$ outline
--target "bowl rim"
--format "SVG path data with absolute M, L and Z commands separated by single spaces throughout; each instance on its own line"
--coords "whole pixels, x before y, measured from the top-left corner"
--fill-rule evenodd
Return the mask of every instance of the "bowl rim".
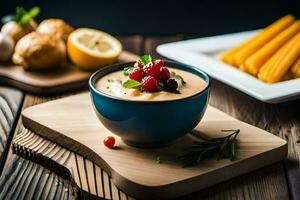
M 129 62 L 118 63 L 101 68 L 96 71 L 90 76 L 89 81 L 89 86 L 90 90 L 91 90 L 99 95 L 103 96 L 107 98 L 124 102 L 138 103 L 141 104 L 151 104 L 162 103 L 173 102 L 184 101 L 188 99 L 191 99 L 197 96 L 199 96 L 206 92 L 206 91 L 210 89 L 211 85 L 211 79 L 207 73 L 206 73 L 202 70 L 201 69 L 194 66 L 188 65 L 178 62 L 163 59 L 165 63 L 170 63 L 172 66 L 172 64 L 179 65 L 183 66 L 183 68 L 188 68 L 192 70 L 196 71 L 201 74 L 205 77 L 204 81 L 207 83 L 206 87 L 202 90 L 190 96 L 184 97 L 185 98 L 174 99 L 164 100 L 154 101 L 136 100 L 126 99 L 119 97 L 107 94 L 96 89 L 93 82 L 97 82 L 95 81 L 94 80 L 96 76 L 97 76 L 99 72 L 109 70 L 110 68 L 119 66 L 124 65 L 132 65 L 136 62 L 135 61 Z M 171 68 L 176 68 L 191 73 L 193 73 L 181 68 L 178 68 L 175 66 Z M 108 73 L 112 73 L 118 70 L 114 70 L 114 71 Z M 98 80 L 101 77 L 97 77 Z M 195 74 L 198 76 L 200 75 Z

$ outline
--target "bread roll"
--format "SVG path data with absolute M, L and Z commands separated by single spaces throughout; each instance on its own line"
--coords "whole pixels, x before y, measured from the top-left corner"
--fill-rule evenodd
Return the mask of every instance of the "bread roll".
M 38 27 L 37 30 L 37 32 L 45 34 L 48 34 L 58 38 L 60 38 L 66 42 L 69 35 L 74 29 L 74 28 L 69 25 L 64 21 L 60 19 L 47 19 L 43 21 L 42 21 Z
M 20 39 L 16 45 L 14 54 L 13 55 L 13 63 L 21 65 L 27 70 L 43 70 L 50 69 L 58 67 L 62 65 L 66 62 L 66 48 L 65 44 L 62 39 L 57 38 L 50 35 L 38 33 L 36 32 L 32 32 Z

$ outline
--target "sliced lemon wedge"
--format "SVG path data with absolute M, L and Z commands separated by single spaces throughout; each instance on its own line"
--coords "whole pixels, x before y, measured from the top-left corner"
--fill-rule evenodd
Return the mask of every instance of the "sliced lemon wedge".
M 112 64 L 112 63 L 116 62 L 118 58 L 122 51 L 122 46 L 120 42 L 112 36 L 104 32 L 98 30 L 86 28 L 79 28 L 73 32 L 69 35 L 67 44 L 68 54 L 72 62 L 80 68 L 85 70 L 89 70 L 89 71 L 98 69 L 106 65 Z

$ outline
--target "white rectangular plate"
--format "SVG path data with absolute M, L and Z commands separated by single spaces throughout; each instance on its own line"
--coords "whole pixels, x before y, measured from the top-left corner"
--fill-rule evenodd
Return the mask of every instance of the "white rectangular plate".
M 220 61 L 216 58 L 220 53 L 234 46 L 239 44 L 254 35 L 258 31 L 247 31 L 249 32 L 244 32 L 210 37 L 180 41 L 161 45 L 156 48 L 157 52 L 163 56 L 173 60 L 200 68 L 212 77 L 233 87 L 259 100 L 270 103 L 278 103 L 288 101 L 293 99 L 300 98 L 300 78 L 281 82 L 273 84 L 267 84 L 252 76 Z

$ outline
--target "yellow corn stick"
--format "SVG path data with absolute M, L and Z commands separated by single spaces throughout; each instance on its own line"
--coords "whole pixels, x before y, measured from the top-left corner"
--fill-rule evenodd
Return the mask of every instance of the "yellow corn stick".
M 285 53 L 286 55 L 286 53 L 288 49 L 283 47 L 277 51 L 276 54 L 271 57 L 261 68 L 258 74 L 258 78 L 261 80 L 265 81 L 267 78 L 274 65 L 276 65 L 277 60 L 283 59 L 282 58 Z M 280 56 L 278 52 L 280 51 Z
M 270 71 L 271 67 L 272 66 L 273 66 L 276 60 L 276 58 L 277 57 L 273 56 L 261 67 L 260 71 L 259 69 L 258 77 L 260 80 L 264 80 L 267 75 L 267 72 Z
M 239 66 L 239 69 L 242 71 L 246 72 L 246 69 L 244 64 L 243 64 Z
M 280 33 L 273 39 L 246 60 L 244 64 L 245 66 L 246 71 L 255 76 L 256 76 L 260 68 L 274 53 L 288 41 L 295 35 L 300 31 L 300 20 L 298 20 L 295 22 L 285 30 Z
M 290 71 L 290 72 L 294 78 L 299 78 L 300 76 L 300 56 L 291 68 Z
M 221 54 L 219 58 L 224 62 L 233 66 L 238 67 L 238 66 L 234 64 L 233 60 L 233 56 L 239 51 L 246 46 L 251 42 L 256 39 L 256 37 L 252 37 L 252 38 L 242 44 L 227 51 Z
M 244 48 L 252 43 L 253 43 L 261 37 L 261 36 L 265 31 L 267 29 L 273 25 L 275 25 L 278 21 L 278 23 L 283 21 L 286 23 L 294 21 L 294 17 L 290 15 L 286 15 L 288 16 L 283 17 L 277 21 L 272 24 L 268 27 L 253 37 L 242 44 L 234 48 L 227 51 L 220 56 L 220 59 L 226 63 L 237 67 L 239 66 L 235 64 L 233 59 L 235 54 Z
M 255 35 L 255 39 L 250 42 L 243 48 L 236 52 L 233 57 L 233 61 L 235 65 L 239 66 L 244 63 L 244 61 L 248 58 L 255 52 L 268 42 L 273 38 L 279 33 L 285 29 L 295 21 L 294 17 L 290 15 L 281 18 L 263 30 L 256 36 Z
M 283 74 L 286 74 L 296 61 L 297 59 L 300 55 L 300 33 L 297 33 L 298 37 L 295 37 L 295 38 L 294 42 L 291 42 L 291 47 L 289 48 L 287 48 L 287 52 L 283 53 L 282 57 L 276 61 L 275 66 L 280 66 L 283 62 L 283 66 L 282 70 L 277 67 L 273 68 L 274 72 L 273 74 L 279 74 L 281 77 L 285 75 Z M 287 66 L 287 68 L 284 67 L 285 66 Z M 278 81 L 280 80 L 276 80 L 276 82 Z M 295 44 L 292 44 L 293 43 Z
M 280 81 L 292 65 L 300 55 L 300 33 L 296 35 L 282 47 L 271 57 L 271 59 L 264 64 L 259 72 L 258 77 L 262 80 L 268 83 L 274 83 Z
M 277 68 L 282 69 L 283 65 L 279 63 L 279 61 L 283 61 L 291 49 L 287 47 L 289 46 L 287 45 L 286 44 L 284 49 L 283 47 L 265 64 L 264 64 L 260 71 L 258 75 L 258 78 L 268 83 L 271 83 L 279 81 L 280 79 L 282 80 L 285 73 L 286 68 L 281 72 L 282 77 L 278 76 L 274 79 L 278 79 L 276 80 L 270 80 L 269 81 L 270 77 L 274 77 L 274 72 L 276 69 Z
M 219 59 L 220 57 L 220 61 L 221 60 L 226 63 L 231 65 L 234 66 L 233 63 L 233 56 L 240 48 L 241 50 L 241 46 L 237 46 L 239 47 L 236 47 L 227 51 L 220 55 Z
M 233 60 L 235 54 L 257 39 L 257 37 L 260 33 L 257 34 L 257 35 L 249 39 L 245 42 L 227 51 L 220 55 L 219 59 L 226 63 L 236 67 L 240 67 L 237 65 L 236 66 Z

